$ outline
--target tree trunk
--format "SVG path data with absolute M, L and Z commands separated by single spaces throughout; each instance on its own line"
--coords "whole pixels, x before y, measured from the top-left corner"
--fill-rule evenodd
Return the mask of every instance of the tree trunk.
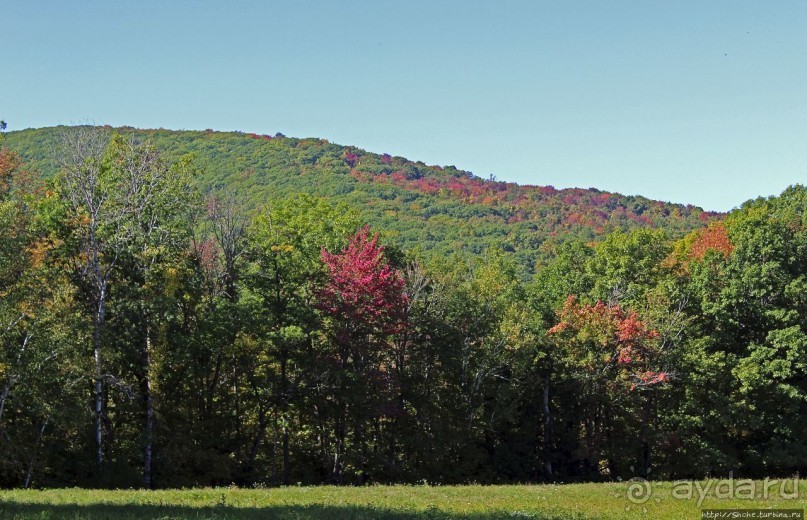
M 639 432 L 639 442 L 641 450 L 640 459 L 640 476 L 647 478 L 650 471 L 651 455 L 649 435 L 650 425 L 650 416 L 653 404 L 653 392 L 649 390 L 646 394 L 645 402 L 643 403 L 642 412 L 641 424 Z
M 332 483 L 338 485 L 342 484 L 342 467 L 343 463 L 342 458 L 345 447 L 345 430 L 343 422 L 343 413 L 341 417 L 337 417 L 335 428 L 335 441 L 333 462 L 332 471 Z
M 356 461 L 357 483 L 363 486 L 366 482 L 366 445 L 367 445 L 363 421 L 363 417 L 360 416 L 356 418 L 354 425 L 354 449 L 356 453 Z
M 282 443 L 282 479 L 283 485 L 289 485 L 289 439 L 287 411 L 288 407 L 287 372 L 288 352 L 284 345 L 281 354 L 281 399 Z
M 28 489 L 30 485 L 32 479 L 33 471 L 42 437 L 49 421 L 50 416 L 48 415 L 43 422 L 38 432 L 37 438 L 34 446 L 32 455 L 29 463 L 24 482 L 24 489 Z
M 103 457 L 103 395 L 102 372 L 101 347 L 101 330 L 104 324 L 105 318 L 105 305 L 106 287 L 102 286 L 99 293 L 98 304 L 95 320 L 93 334 L 94 374 L 95 410 L 96 420 L 96 429 L 95 433 L 96 447 L 96 476 L 100 477 L 102 471 Z
M 2 393 L 0 393 L 0 421 L 4 413 L 5 404 L 7 399 L 14 384 L 13 377 L 6 382 L 4 386 Z
M 148 488 L 152 488 L 152 454 L 154 419 L 154 412 L 152 390 L 152 379 L 151 375 L 152 367 L 152 349 L 151 330 L 146 316 L 145 339 L 145 382 L 144 397 L 146 410 L 145 435 L 144 469 L 143 478 L 144 487 Z
M 616 475 L 617 469 L 615 457 L 615 451 L 613 430 L 614 430 L 612 415 L 609 407 L 605 409 L 605 434 L 606 438 L 607 460 L 609 478 L 613 479 Z
M 267 424 L 266 411 L 260 406 L 257 430 L 253 440 L 251 448 L 248 457 L 247 464 L 245 470 L 245 477 L 251 479 L 254 472 L 255 463 L 260 446 L 265 436 Z
M 544 376 L 543 399 L 544 423 L 544 446 L 545 468 L 547 478 L 551 479 L 553 477 L 552 456 L 552 419 L 550 403 L 550 385 L 549 374 Z
M 289 436 L 288 427 L 284 419 L 283 428 L 283 440 L 282 438 L 283 446 L 283 485 L 289 485 Z

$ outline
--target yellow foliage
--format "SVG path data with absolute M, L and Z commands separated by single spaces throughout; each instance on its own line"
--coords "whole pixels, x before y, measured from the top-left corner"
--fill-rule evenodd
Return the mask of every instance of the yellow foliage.
M 274 252 L 281 252 L 290 253 L 294 251 L 295 249 L 296 248 L 292 245 L 288 244 L 283 244 L 285 245 L 276 245 L 271 247 L 271 251 Z

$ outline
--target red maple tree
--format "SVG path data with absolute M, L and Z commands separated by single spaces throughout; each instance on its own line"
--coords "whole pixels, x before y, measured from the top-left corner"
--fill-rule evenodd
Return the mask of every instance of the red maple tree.
M 357 232 L 346 247 L 340 253 L 332 253 L 322 249 L 321 257 L 328 271 L 328 281 L 319 293 L 320 308 L 350 328 L 389 334 L 399 332 L 405 324 L 405 311 L 408 298 L 404 290 L 405 282 L 399 271 L 390 266 L 384 255 L 384 247 L 378 244 L 378 233 L 370 236 L 369 227 L 365 226 Z

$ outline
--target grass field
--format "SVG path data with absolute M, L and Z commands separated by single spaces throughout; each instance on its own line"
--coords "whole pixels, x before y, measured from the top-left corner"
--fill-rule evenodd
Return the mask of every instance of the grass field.
M 807 485 L 801 484 L 795 494 L 791 480 L 783 491 L 778 484 L 769 485 L 767 500 L 760 497 L 764 491 L 763 482 L 753 482 L 754 489 L 736 487 L 734 499 L 725 497 L 729 492 L 727 484 L 717 490 L 714 482 L 691 483 L 692 497 L 687 500 L 687 488 L 679 483 L 655 482 L 638 485 L 630 483 L 510 486 L 373 486 L 360 488 L 314 487 L 295 487 L 275 489 L 216 488 L 150 491 L 130 490 L 101 491 L 77 489 L 0 491 L 0 518 L 141 519 L 307 519 L 454 519 L 467 518 L 483 520 L 506 518 L 561 519 L 574 518 L 609 518 L 699 519 L 703 508 L 785 509 L 804 509 L 807 503 Z M 630 490 L 642 503 L 627 499 Z M 751 491 L 759 497 L 751 500 Z M 699 505 L 700 495 L 706 496 Z M 799 498 L 786 498 L 797 494 Z

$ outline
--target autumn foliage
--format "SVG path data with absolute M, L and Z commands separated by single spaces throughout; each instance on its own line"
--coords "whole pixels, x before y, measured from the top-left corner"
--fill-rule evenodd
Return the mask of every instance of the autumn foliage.
M 648 368 L 654 363 L 657 352 L 658 332 L 648 327 L 635 312 L 626 311 L 620 305 L 608 305 L 600 301 L 593 305 L 578 303 L 575 296 L 569 296 L 559 314 L 559 322 L 547 332 L 574 350 L 578 354 L 577 358 L 583 360 L 583 368 L 591 372 L 600 372 L 604 368 L 622 367 L 630 370 L 633 382 L 631 387 L 654 385 L 668 380 L 670 375 L 665 372 L 652 370 Z
M 30 151 L 59 139 L 44 128 L 3 137 L 25 153 L 26 162 L 0 147 L 0 426 L 0 487 L 128 487 L 151 485 L 160 488 L 221 485 L 322 485 L 599 481 L 643 477 L 698 479 L 738 471 L 749 477 L 793 475 L 807 468 L 802 431 L 807 430 L 807 299 L 807 188 L 796 185 L 777 197 L 747 202 L 724 219 L 696 208 L 590 190 L 522 186 L 477 178 L 454 167 L 436 167 L 316 140 L 211 132 L 125 131 L 108 144 L 77 127 L 73 140 L 52 161 Z M 206 174 L 184 160 L 170 160 L 185 152 L 198 152 Z M 367 222 L 396 243 L 386 248 Z M 63 169 L 31 175 L 52 162 Z
M 6 193 L 10 190 L 13 176 L 22 165 L 22 161 L 18 154 L 6 149 L 0 149 L 0 193 Z
M 733 248 L 724 224 L 720 222 L 711 225 L 700 232 L 698 236 L 692 244 L 689 253 L 689 258 L 696 260 L 702 260 L 708 251 L 713 250 L 717 251 L 725 256 L 729 255 Z
M 351 167 L 355 166 L 358 163 L 359 157 L 358 155 L 352 152 L 346 150 L 344 153 L 343 158 L 346 164 L 347 164 Z
M 22 159 L 19 154 L 11 150 L 4 148 L 0 148 L 0 200 L 9 196 L 11 191 L 16 191 L 18 195 L 24 196 L 36 194 L 40 196 L 45 195 L 41 183 L 35 174 Z
M 369 227 L 365 226 L 357 232 L 346 247 L 340 253 L 332 253 L 322 249 L 321 257 L 329 274 L 328 281 L 320 292 L 320 308 L 330 315 L 351 323 L 360 323 L 382 332 L 393 333 L 400 331 L 405 324 L 405 311 L 408 298 L 404 291 L 405 282 L 400 272 L 389 265 L 384 255 L 384 248 L 378 244 L 378 233 L 370 236 Z

